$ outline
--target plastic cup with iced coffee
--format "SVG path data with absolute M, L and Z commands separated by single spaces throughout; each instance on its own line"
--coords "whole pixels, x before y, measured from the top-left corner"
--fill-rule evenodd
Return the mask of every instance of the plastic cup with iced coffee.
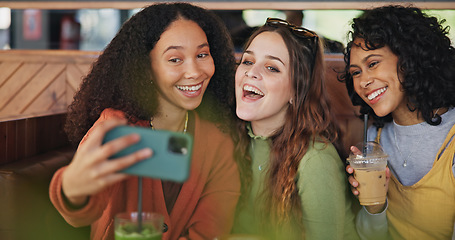
M 357 189 L 359 193 L 358 197 L 361 205 L 369 206 L 374 205 L 385 204 L 387 192 L 386 179 L 386 170 L 388 155 L 383 150 L 381 146 L 375 142 L 369 142 L 363 143 L 363 142 L 356 145 L 357 151 L 351 151 L 350 155 L 347 160 L 354 170 L 354 177 L 359 183 Z

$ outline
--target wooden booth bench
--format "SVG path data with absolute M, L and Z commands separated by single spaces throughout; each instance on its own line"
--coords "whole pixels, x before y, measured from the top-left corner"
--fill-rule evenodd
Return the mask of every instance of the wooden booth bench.
M 83 77 L 89 70 L 92 63 L 97 57 L 100 52 L 49 50 L 45 51 L 37 50 L 9 50 L 0 52 L 0 215 L 0 240 L 58 239 L 89 239 L 89 227 L 81 228 L 74 228 L 67 224 L 51 204 L 48 194 L 48 188 L 50 180 L 57 169 L 68 164 L 74 155 L 75 148 L 71 147 L 63 131 L 67 107 L 70 102 Z M 342 69 L 344 65 L 342 55 L 326 55 L 327 71 L 327 89 L 332 100 L 335 114 L 344 134 L 344 142 L 347 147 L 362 138 L 362 123 L 355 115 L 356 109 L 351 105 L 343 83 L 339 82 L 336 77 L 336 71 Z

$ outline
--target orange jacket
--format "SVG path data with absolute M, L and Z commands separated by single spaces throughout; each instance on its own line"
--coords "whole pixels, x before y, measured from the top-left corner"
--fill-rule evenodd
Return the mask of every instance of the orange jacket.
M 190 176 L 182 187 L 171 214 L 167 213 L 162 187 L 161 180 L 143 178 L 143 211 L 158 212 L 165 216 L 164 221 L 168 227 L 168 231 L 163 234 L 163 240 L 172 240 L 186 237 L 192 240 L 203 239 L 211 239 L 229 233 L 231 229 L 237 201 L 240 194 L 240 179 L 237 166 L 234 161 L 233 154 L 233 143 L 229 136 L 222 133 L 213 123 L 202 120 L 195 113 L 195 129 Z M 50 184 L 50 199 L 56 208 L 68 223 L 76 227 L 91 225 L 91 239 L 114 239 L 114 217 L 117 213 L 127 211 L 137 211 L 137 177 L 132 176 L 126 180 L 116 184 L 95 195 L 91 196 L 87 205 L 77 210 L 72 209 L 65 204 L 61 191 L 63 167 L 56 172 Z M 97 122 L 114 117 L 124 117 L 123 112 L 107 108 L 101 115 Z M 137 122 L 137 125 L 147 126 L 148 122 Z

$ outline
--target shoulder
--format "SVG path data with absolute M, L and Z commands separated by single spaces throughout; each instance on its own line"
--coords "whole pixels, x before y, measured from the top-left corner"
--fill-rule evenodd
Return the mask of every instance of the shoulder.
M 116 118 L 123 119 L 125 118 L 125 114 L 122 111 L 111 108 L 107 108 L 102 111 L 99 117 L 95 122 L 93 125 L 87 132 L 81 140 L 79 144 L 79 145 L 83 143 L 87 138 L 93 130 L 94 127 L 104 121 L 107 120 Z
M 393 132 L 393 122 L 386 122 L 383 127 L 379 128 L 373 125 L 368 128 L 368 132 L 367 133 L 368 137 L 368 141 L 375 141 L 379 133 L 380 135 L 381 133 L 381 139 L 385 138 L 382 136 L 387 135 L 389 135 L 392 130 Z
M 106 108 L 101 112 L 99 120 L 103 120 L 115 118 L 125 118 L 125 113 L 122 111 L 111 108 Z
M 323 160 L 321 161 L 334 160 L 340 160 L 340 158 L 333 144 L 331 143 L 326 143 L 318 141 L 315 142 L 310 144 L 307 151 L 302 160 L 302 162 L 306 162 L 310 160 L 321 159 Z
M 313 145 L 311 145 L 299 164 L 297 180 L 300 192 L 307 191 L 311 189 L 317 192 L 326 191 L 321 189 L 317 190 L 321 186 L 325 185 L 331 189 L 335 187 L 343 187 L 346 183 L 345 167 L 334 146 L 330 143 L 317 142 Z
M 343 163 L 335 148 L 331 143 L 316 142 L 310 145 L 306 153 L 302 159 L 299 165 L 299 171 L 301 175 L 304 172 L 317 172 L 326 171 L 332 169 L 329 171 L 338 171 L 343 168 Z

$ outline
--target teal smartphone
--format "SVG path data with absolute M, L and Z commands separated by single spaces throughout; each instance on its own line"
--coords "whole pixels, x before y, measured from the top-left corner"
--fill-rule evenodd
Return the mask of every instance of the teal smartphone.
M 126 148 L 112 156 L 110 159 L 115 159 L 132 153 L 139 150 L 147 147 L 153 150 L 152 156 L 121 171 L 128 174 L 165 180 L 170 180 L 178 182 L 183 182 L 189 177 L 191 158 L 192 154 L 193 140 L 192 136 L 188 134 L 163 130 L 154 130 L 150 128 L 131 126 L 120 126 L 108 131 L 104 138 L 103 144 L 119 137 L 134 133 L 139 134 L 141 138 L 139 142 Z

